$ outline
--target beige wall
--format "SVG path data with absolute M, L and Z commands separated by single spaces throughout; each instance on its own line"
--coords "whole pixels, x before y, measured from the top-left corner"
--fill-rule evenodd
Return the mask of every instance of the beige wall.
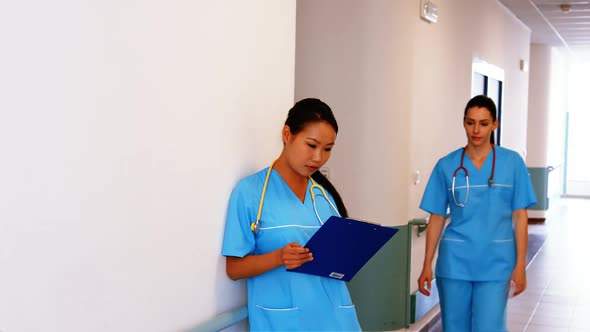
M 547 149 L 548 137 L 547 133 L 549 126 L 551 64 L 551 47 L 545 45 L 535 44 L 531 44 L 531 51 L 530 65 L 531 73 L 531 81 L 529 94 L 528 135 L 529 141 L 537 144 L 530 144 L 526 162 L 532 167 L 544 167 L 548 166 L 548 153 Z
M 531 167 L 555 167 L 548 177 L 548 195 L 550 199 L 550 207 L 555 206 L 555 200 L 562 194 L 565 168 L 565 133 L 567 104 L 568 81 L 567 77 L 568 67 L 568 51 L 539 44 L 531 44 L 530 68 L 531 72 L 529 93 L 528 136 L 528 147 L 527 164 Z M 530 217 L 544 217 L 545 211 L 530 211 Z
M 389 225 L 406 224 L 409 219 L 428 215 L 417 208 L 435 160 L 466 143 L 461 121 L 464 106 L 470 97 L 472 61 L 477 58 L 503 69 L 505 77 L 503 132 L 503 144 L 523 154 L 526 147 L 528 73 L 519 70 L 519 60 L 529 58 L 530 31 L 495 0 L 439 1 L 439 22 L 433 25 L 419 19 L 419 1 L 298 0 L 295 98 L 312 95 L 322 97 L 332 106 L 342 127 L 330 166 L 333 180 L 344 196 L 352 215 Z M 415 282 L 422 264 L 424 237 L 414 237 L 413 247 L 411 288 L 416 290 Z M 422 180 L 418 185 L 413 185 L 415 171 L 420 171 Z
M 539 44 L 531 44 L 531 79 L 529 95 L 528 136 L 530 152 L 527 156 L 527 163 L 532 167 L 545 167 L 550 165 L 557 166 L 562 165 L 564 161 L 565 119 L 565 113 L 567 109 L 567 88 L 568 54 L 566 50 Z
M 401 15 L 415 9 L 404 1 L 298 1 L 295 97 L 317 96 L 325 100 L 334 110 L 340 127 L 337 143 L 330 161 L 331 175 L 338 187 L 343 193 L 351 215 L 388 224 L 404 224 L 407 204 L 407 195 L 398 195 L 399 188 L 407 188 L 408 180 L 402 174 L 408 174 L 408 160 L 400 161 L 397 155 L 408 156 L 410 146 L 401 142 L 407 142 L 410 132 L 408 126 L 411 113 L 406 111 L 410 108 L 409 92 L 414 78 L 411 62 L 397 61 L 400 56 L 412 60 L 407 55 L 413 42 L 413 33 L 404 28 L 414 25 L 409 15 Z M 399 19 L 394 19 L 393 13 L 400 13 Z

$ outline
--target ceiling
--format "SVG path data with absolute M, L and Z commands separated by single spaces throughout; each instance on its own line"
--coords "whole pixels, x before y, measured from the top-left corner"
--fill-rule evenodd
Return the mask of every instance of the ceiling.
M 525 24 L 531 29 L 531 42 L 559 47 L 564 47 L 578 55 L 589 54 L 590 48 L 590 1 L 562 0 L 498 0 L 503 4 L 511 11 Z

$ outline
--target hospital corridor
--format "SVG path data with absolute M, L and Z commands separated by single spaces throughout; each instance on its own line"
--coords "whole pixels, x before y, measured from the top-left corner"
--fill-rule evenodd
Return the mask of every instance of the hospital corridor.
M 575 332 L 590 331 L 590 284 L 587 280 L 590 270 L 590 265 L 584 257 L 590 250 L 590 243 L 588 236 L 590 229 L 590 224 L 587 219 L 587 215 L 590 208 L 590 199 L 581 199 L 567 198 L 560 201 L 555 209 L 547 217 L 545 223 L 529 225 L 531 245 L 539 247 L 527 267 L 528 288 L 522 295 L 509 300 L 507 314 L 508 328 L 510 332 Z M 544 244 L 536 243 L 545 237 Z
M 241 332 L 267 330 L 325 331 L 438 332 L 443 327 L 454 332 L 508 329 L 512 332 L 590 332 L 590 177 L 588 83 L 590 75 L 590 0 L 555 0 L 0 0 L 0 332 Z M 529 284 L 523 295 L 507 298 L 524 287 L 526 276 Z

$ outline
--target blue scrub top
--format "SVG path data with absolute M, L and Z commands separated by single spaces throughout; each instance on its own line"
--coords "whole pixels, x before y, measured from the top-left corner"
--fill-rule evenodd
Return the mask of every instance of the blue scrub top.
M 248 305 L 250 329 L 254 331 L 361 331 L 355 309 L 344 281 L 288 271 L 282 266 L 247 280 L 248 290 Z M 306 190 L 305 201 L 301 202 L 276 171 L 272 170 L 267 189 L 260 224 L 260 229 L 256 234 L 251 231 L 250 226 L 256 219 L 260 197 L 268 168 L 241 180 L 234 189 L 230 197 L 222 255 L 240 257 L 263 254 L 279 249 L 294 241 L 304 246 L 321 225 L 315 214 L 310 193 Z M 317 190 L 316 195 L 316 206 L 323 222 L 335 213 Z M 327 198 L 333 200 L 331 196 Z
M 444 231 L 440 240 L 438 258 L 435 272 L 438 277 L 475 281 L 508 280 L 515 266 L 516 260 L 516 251 L 512 215 L 513 211 L 529 207 L 537 203 L 528 171 L 520 155 L 511 150 L 496 146 L 496 165 L 492 188 L 488 186 L 488 180 L 491 174 L 493 155 L 491 150 L 479 171 L 466 155 L 463 164 L 468 171 L 470 188 L 467 202 L 464 207 L 457 206 L 453 199 L 451 190 L 453 174 L 460 164 L 462 148 L 455 151 L 440 159 L 433 170 L 425 191 L 420 208 L 430 213 L 445 216 L 450 207 L 450 221 Z M 455 196 L 458 203 L 464 202 L 467 191 L 464 171 L 459 171 L 456 176 Z

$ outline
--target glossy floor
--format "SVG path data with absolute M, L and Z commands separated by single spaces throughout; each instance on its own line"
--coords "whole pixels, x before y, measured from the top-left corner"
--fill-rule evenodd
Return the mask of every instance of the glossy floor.
M 525 293 L 509 300 L 507 314 L 508 328 L 510 332 L 573 332 L 590 331 L 590 223 L 587 216 L 590 210 L 590 199 L 562 199 L 556 207 L 552 207 L 544 224 L 540 225 L 533 225 L 529 226 L 530 237 L 532 241 L 538 240 L 540 234 L 545 239 L 540 248 L 530 262 L 527 269 L 528 287 Z

